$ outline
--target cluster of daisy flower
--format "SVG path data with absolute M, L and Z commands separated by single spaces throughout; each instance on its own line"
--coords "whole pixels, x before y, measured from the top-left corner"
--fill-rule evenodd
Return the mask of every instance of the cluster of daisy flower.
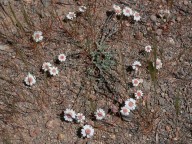
M 55 76 L 59 74 L 58 68 L 54 66 L 52 66 L 52 64 L 48 62 L 44 62 L 42 66 L 42 70 L 45 72 L 50 72 L 48 73 L 52 76 Z
M 120 111 L 122 115 L 127 116 L 128 116 L 131 110 L 135 110 L 136 106 L 136 101 L 135 99 L 131 98 L 130 98 L 125 101 L 125 105 L 123 107 L 122 106 Z M 136 87 L 141 83 L 143 82 L 143 79 L 140 79 L 134 78 L 132 81 L 133 86 Z M 135 97 L 136 99 L 140 99 L 143 95 L 143 92 L 141 90 L 137 90 L 134 95 L 135 95 Z M 141 66 L 140 62 L 138 61 L 137 61 L 140 65 Z
M 83 125 L 82 130 L 81 128 L 81 133 L 83 137 L 90 138 L 94 135 L 94 128 L 90 125 L 86 124 L 85 116 L 81 113 L 77 113 L 72 109 L 67 109 L 64 111 L 64 115 L 63 117 L 65 121 L 71 122 L 75 121 L 77 123 L 82 123 Z M 120 110 L 121 115 L 125 116 L 129 116 L 130 112 L 136 109 L 137 105 L 136 106 L 137 101 L 143 97 L 143 93 L 141 89 L 136 89 L 134 94 L 135 98 L 130 98 L 126 100 Z M 139 13 L 138 12 L 133 10 L 129 7 L 124 7 L 123 9 L 119 6 L 114 4 L 113 6 L 114 12 L 118 15 L 122 15 L 122 14 L 127 17 L 133 16 L 134 21 L 140 21 L 141 17 Z M 57 67 L 53 66 L 52 65 L 52 64 L 48 62 L 44 62 L 42 66 L 42 70 L 45 72 L 48 72 L 51 76 L 55 76 L 59 74 L 59 71 Z M 71 20 L 75 19 L 77 17 L 77 13 L 84 13 L 87 9 L 88 8 L 84 6 L 80 6 L 78 12 L 70 12 L 66 15 L 66 19 Z M 36 82 L 36 77 L 34 76 L 30 73 L 29 72 L 24 81 L 26 85 L 31 86 L 35 84 Z M 99 107 L 94 114 L 96 120 L 101 120 L 105 119 L 106 114 L 104 110 L 100 108 Z M 32 36 L 33 40 L 38 43 L 42 41 L 43 39 L 43 33 L 40 31 L 35 31 Z M 138 87 L 140 83 L 143 83 L 143 79 L 133 78 L 132 80 L 132 84 L 134 87 Z M 132 65 L 133 70 L 138 71 L 141 66 L 142 66 L 140 62 L 138 61 L 134 61 Z M 156 66 L 156 70 L 162 68 L 162 64 L 161 60 L 157 57 L 155 65 L 153 62 L 153 66 Z M 60 63 L 66 61 L 66 56 L 65 54 L 62 54 L 58 55 L 57 59 Z M 146 45 L 148 46 L 145 46 L 145 50 L 148 54 L 152 51 L 152 47 L 150 45 Z
M 45 72 L 50 72 L 48 73 L 52 76 L 55 76 L 59 74 L 59 71 L 57 67 L 53 66 L 52 65 L 52 64 L 48 62 L 44 62 L 42 66 L 42 70 Z M 29 74 L 25 77 L 24 81 L 26 85 L 31 86 L 35 84 L 36 82 L 36 77 L 34 76 L 30 73 L 27 73 Z M 42 32 L 40 31 L 35 31 L 33 35 L 32 36 L 35 42 L 39 42 L 43 40 Z M 59 62 L 63 62 L 66 61 L 66 55 L 64 54 L 59 54 L 61 55 L 58 55 L 57 59 Z
M 82 113 L 78 113 L 76 114 L 74 110 L 70 109 L 66 109 L 64 112 L 64 120 L 70 122 L 74 121 L 73 120 L 78 123 L 84 123 L 85 121 L 85 117 Z M 82 136 L 84 137 L 91 138 L 94 134 L 94 128 L 90 125 L 85 124 L 82 128 L 81 131 Z M 97 120 L 101 120 L 105 118 L 105 114 L 106 115 L 104 110 L 100 108 L 101 109 L 97 109 L 95 113 L 94 114 L 94 115 L 96 119 Z
M 156 60 L 156 69 L 158 69 L 162 68 L 162 63 L 160 59 L 158 57 Z M 149 53 L 151 52 L 152 48 L 150 45 L 146 45 L 148 46 L 145 46 L 145 51 Z M 155 63 L 153 63 L 153 66 L 155 66 Z
M 125 101 L 125 105 L 123 107 L 122 106 L 120 111 L 122 115 L 127 116 L 128 116 L 131 110 L 135 110 L 136 106 L 136 100 L 132 98 L 130 98 Z M 132 85 L 135 87 L 139 86 L 140 83 L 143 83 L 143 79 L 134 78 L 133 80 L 132 78 Z M 133 70 L 138 71 L 141 66 L 142 66 L 140 62 L 138 61 L 134 61 L 132 65 Z M 137 100 L 141 98 L 143 95 L 143 94 L 142 90 L 136 90 L 136 93 L 135 91 L 134 95 Z M 160 59 L 158 57 L 156 60 L 156 69 L 158 69 L 162 68 L 162 63 Z M 145 51 L 149 53 L 153 50 L 152 49 L 150 45 L 146 45 L 148 46 L 145 46 Z M 154 63 L 153 65 L 155 65 Z
M 57 67 L 52 66 L 51 63 L 47 62 L 44 62 L 42 66 L 42 70 L 45 72 L 50 72 L 48 73 L 52 76 L 54 76 L 58 75 L 59 72 Z M 66 55 L 65 54 L 62 54 L 58 55 L 57 59 L 59 62 L 63 62 L 66 61 Z
M 116 14 L 117 15 L 121 15 L 122 14 L 127 17 L 133 16 L 133 19 L 136 21 L 140 21 L 141 17 L 139 13 L 138 12 L 133 10 L 129 7 L 124 7 L 123 9 L 119 6 L 114 4 L 113 7 L 114 11 Z
M 77 16 L 75 12 L 69 12 L 66 16 L 67 19 L 70 20 L 74 20 L 72 19 L 76 18 L 76 16 Z M 81 6 L 80 5 L 79 10 L 78 12 L 83 13 L 87 10 L 87 7 L 85 6 Z
M 120 111 L 122 115 L 127 116 L 128 116 L 131 110 L 135 110 L 136 106 L 136 101 L 135 99 L 131 98 L 130 98 L 125 101 L 125 105 L 123 107 L 122 106 Z M 139 84 L 143 82 L 143 79 L 139 79 L 135 78 L 133 79 L 132 80 L 132 85 L 135 87 L 139 86 Z M 140 99 L 143 95 L 143 92 L 141 90 L 137 90 L 134 95 L 135 95 L 135 97 L 136 99 Z M 135 61 L 132 66 L 134 68 L 132 69 L 138 70 L 138 66 L 141 66 L 141 63 L 139 61 Z

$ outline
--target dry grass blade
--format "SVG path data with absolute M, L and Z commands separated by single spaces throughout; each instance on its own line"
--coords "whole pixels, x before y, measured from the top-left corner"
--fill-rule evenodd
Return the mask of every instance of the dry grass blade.
M 24 5 L 22 3 L 22 11 L 24 18 L 25 22 L 31 27 L 34 26 L 33 22 L 31 21 L 29 16 L 26 10 L 25 9 Z
M 10 3 L 9 2 L 9 7 L 14 18 L 16 22 L 16 27 L 17 25 L 19 29 L 24 31 L 25 33 L 25 30 L 23 26 L 17 18 L 15 13 Z

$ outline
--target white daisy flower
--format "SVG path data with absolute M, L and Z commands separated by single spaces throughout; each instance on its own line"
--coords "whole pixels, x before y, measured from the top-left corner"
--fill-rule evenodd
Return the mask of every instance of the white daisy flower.
M 133 79 L 132 82 L 133 86 L 138 86 L 140 82 L 140 80 L 138 79 Z
M 135 11 L 133 14 L 134 18 L 135 21 L 139 21 L 141 18 L 140 14 L 139 13 Z
M 85 119 L 85 117 L 82 113 L 78 113 L 76 116 L 76 119 L 78 123 L 82 123 Z
M 120 6 L 114 4 L 113 7 L 114 10 L 117 15 L 121 15 L 122 11 L 120 7 Z
M 88 9 L 87 8 L 86 6 L 80 6 L 79 9 L 79 11 L 83 13 L 84 12 Z
M 136 108 L 136 102 L 133 98 L 129 98 L 129 99 L 125 101 L 125 105 L 128 109 L 133 110 Z
M 102 120 L 105 116 L 105 111 L 102 109 L 97 109 L 96 113 L 95 111 L 95 116 L 97 120 Z
M 162 63 L 160 59 L 158 57 L 156 60 L 156 69 L 158 69 L 162 68 Z M 155 66 L 154 62 L 153 65 L 154 66 Z
M 141 90 L 137 90 L 135 93 L 135 97 L 138 99 L 139 99 L 143 96 L 143 92 Z
M 120 111 L 122 115 L 127 116 L 129 115 L 130 111 L 131 110 L 127 107 L 125 106 L 120 108 L 122 109 Z
M 68 18 L 66 19 L 73 20 L 76 16 L 75 12 L 69 12 L 66 17 Z
M 66 55 L 64 54 L 60 54 L 59 56 L 58 54 L 58 59 L 60 62 L 64 62 L 66 59 Z
M 52 64 L 48 62 L 44 62 L 42 66 L 42 70 L 46 71 L 45 72 L 49 70 L 52 65 L 50 65 Z
M 123 10 L 123 14 L 128 17 L 134 14 L 133 13 L 133 12 L 131 8 L 127 7 L 126 6 Z
M 34 76 L 31 74 L 29 72 L 27 76 L 24 80 L 26 84 L 26 85 L 31 86 L 36 83 L 36 79 L 35 76 Z
M 43 40 L 42 32 L 40 31 L 35 31 L 33 35 L 32 34 L 33 39 L 35 42 L 39 42 Z
M 137 71 L 138 69 L 141 65 L 142 64 L 138 61 L 134 61 L 133 65 L 132 63 L 132 68 Z
M 85 137 L 90 138 L 94 135 L 94 131 L 93 127 L 89 125 L 85 125 L 85 127 L 84 125 L 81 131 L 82 136 Z
M 64 117 L 65 121 L 71 121 L 69 122 L 73 121 L 73 118 L 74 120 L 76 115 L 74 110 L 70 109 L 66 109 L 64 112 Z
M 151 52 L 152 49 L 150 45 L 146 45 L 148 46 L 145 46 L 145 51 L 147 52 Z
M 50 75 L 52 75 L 53 76 L 58 75 L 59 72 L 57 67 L 50 67 L 49 70 Z

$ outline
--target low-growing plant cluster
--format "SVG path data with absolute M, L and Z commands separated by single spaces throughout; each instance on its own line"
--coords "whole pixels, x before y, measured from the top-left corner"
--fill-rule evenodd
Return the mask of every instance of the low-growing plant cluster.
M 123 32 L 124 22 L 129 22 L 132 24 L 138 23 L 143 19 L 140 13 L 127 6 L 121 5 L 113 4 L 109 10 L 102 12 L 108 14 L 105 22 L 99 19 L 99 14 L 95 12 L 97 7 L 100 7 L 94 1 L 86 2 L 88 3 L 78 6 L 78 11 L 71 11 L 59 16 L 53 12 L 51 13 L 52 20 L 48 19 L 46 27 L 38 27 L 30 20 L 30 15 L 23 9 L 24 18 L 27 24 L 22 24 L 17 18 L 10 4 L 10 8 L 14 19 L 11 18 L 12 23 L 15 25 L 16 33 L 19 31 L 18 37 L 14 35 L 8 35 L 1 33 L 4 40 L 10 37 L 9 43 L 16 44 L 16 50 L 25 64 L 27 58 L 19 48 L 24 42 L 23 47 L 32 47 L 40 60 L 38 61 L 39 65 L 37 69 L 41 71 L 42 76 L 51 77 L 51 80 L 64 74 L 59 72 L 66 71 L 58 67 L 65 67 L 61 64 L 67 64 L 72 56 L 67 54 L 66 51 L 61 50 L 59 55 L 54 55 L 52 60 L 48 61 L 44 60 L 41 54 L 42 49 L 49 45 L 49 41 L 58 41 L 53 38 L 55 33 L 60 35 L 59 39 L 63 38 L 64 43 L 69 43 L 75 47 L 75 52 L 82 60 L 85 65 L 83 68 L 85 75 L 85 79 L 91 83 L 88 87 L 93 88 L 96 92 L 103 89 L 108 92 L 106 101 L 110 101 L 114 105 L 118 107 L 114 114 L 120 118 L 124 117 L 125 118 L 138 109 L 138 105 L 142 104 L 145 93 L 141 86 L 145 80 L 143 77 L 140 77 L 141 69 L 150 75 L 152 80 L 155 81 L 158 73 L 163 66 L 163 64 L 157 53 L 157 48 L 153 43 L 141 47 L 142 51 L 144 51 L 144 60 L 135 60 L 132 64 L 125 64 L 117 58 L 117 51 L 111 49 L 111 42 L 121 41 L 121 35 Z M 107 120 L 107 115 L 111 114 L 103 108 L 97 107 L 91 115 L 86 115 L 79 110 L 74 108 L 65 106 L 66 108 L 63 112 L 62 118 L 66 121 L 64 122 L 80 124 L 82 137 L 87 138 L 93 137 L 95 133 L 94 126 L 88 123 L 86 119 L 90 119 L 92 114 L 94 114 L 94 120 L 103 122 Z M 37 72 L 33 71 L 33 69 L 27 69 L 27 76 L 23 78 L 24 84 L 31 88 L 39 83 L 44 83 L 46 80 L 36 77 Z M 129 77 L 123 72 L 123 68 L 129 65 L 131 66 L 131 70 L 134 74 Z M 116 90 L 114 84 L 122 86 L 127 93 L 127 95 L 121 93 L 121 90 Z M 120 74 L 123 80 L 116 76 L 118 70 Z M 134 90 L 133 96 L 130 96 L 128 91 Z M 98 87 L 100 81 L 106 86 Z M 127 87 L 128 83 L 132 83 L 130 87 Z M 114 95 L 118 98 L 113 98 L 111 95 Z M 101 24 L 97 24 L 97 19 Z M 120 68 L 115 69 L 118 65 Z M 38 87 L 34 87 L 33 91 Z M 68 52 L 73 53 L 74 51 Z
M 102 43 L 103 44 L 99 44 L 96 40 L 95 44 L 97 49 L 90 51 L 91 61 L 94 66 L 100 71 L 103 71 L 110 70 L 116 63 L 113 57 L 112 52 L 108 51 L 106 46 Z M 74 110 L 69 108 L 67 108 L 64 112 L 64 120 L 70 122 L 74 121 L 77 123 L 81 123 L 85 124 L 81 129 L 81 133 L 83 137 L 91 138 L 94 134 L 94 128 L 90 125 L 86 124 L 85 119 L 87 119 L 85 117 L 82 113 L 78 113 L 76 114 Z M 142 98 L 144 94 L 143 94 L 142 90 L 138 89 L 136 89 L 134 94 L 134 98 L 129 98 L 124 102 L 119 105 L 123 105 L 121 106 L 119 111 L 121 115 L 125 117 L 128 116 L 131 111 L 135 110 L 140 99 L 142 99 Z M 137 12 L 128 7 L 124 7 L 122 10 L 120 6 L 114 4 L 113 7 L 113 13 L 114 11 L 117 16 L 124 17 L 122 16 L 128 17 L 133 16 L 134 21 L 139 21 L 141 18 L 140 14 Z M 57 67 L 52 66 L 52 64 L 48 62 L 44 62 L 42 66 L 42 71 L 47 72 L 49 76 L 55 76 L 59 74 L 59 71 Z M 87 11 L 88 11 L 86 6 L 80 6 L 79 8 L 79 12 L 69 12 L 64 19 L 72 21 L 73 20 L 75 20 L 78 15 L 78 13 L 83 13 Z M 29 72 L 27 76 L 24 80 L 26 85 L 31 86 L 35 84 L 36 80 L 35 76 L 33 76 Z M 38 43 L 43 41 L 43 33 L 40 31 L 35 31 L 32 37 L 34 41 L 34 42 Z M 95 119 L 98 120 L 104 120 L 106 113 L 103 109 L 99 108 L 94 114 L 95 114 Z M 140 61 L 135 61 L 132 65 L 132 69 L 134 70 L 136 74 L 139 72 L 142 65 Z M 144 79 L 136 77 L 138 78 L 132 78 L 132 84 L 135 88 L 139 87 L 139 84 L 143 83 Z M 152 62 L 152 69 L 156 69 L 158 70 L 162 67 L 162 63 L 160 59 L 156 57 L 156 63 Z M 143 48 L 146 54 L 150 55 L 153 50 L 151 45 L 148 45 Z M 67 61 L 66 60 L 66 55 L 64 54 L 60 54 L 57 58 L 58 63 Z M 91 41 L 91 45 L 93 45 L 95 41 Z

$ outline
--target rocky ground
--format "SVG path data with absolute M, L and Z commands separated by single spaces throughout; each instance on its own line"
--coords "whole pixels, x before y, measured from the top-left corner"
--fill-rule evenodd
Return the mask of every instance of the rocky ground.
M 95 1 L 71 0 L 66 1 L 62 0 L 25 0 L 21 1 L 17 0 L 0 0 L 0 73 L 0 143 L 14 143 L 12 144 L 30 143 L 39 144 L 44 143 L 81 144 L 85 143 L 90 144 L 178 144 L 188 144 L 192 143 L 192 132 L 191 128 L 192 120 L 192 105 L 191 101 L 192 85 L 192 11 L 192 0 L 131 0 L 106 0 L 96 1 L 96 9 L 91 4 L 91 2 L 95 4 Z M 104 50 L 109 52 L 116 64 L 111 66 L 107 71 L 103 71 L 94 65 L 90 53 L 98 53 L 95 49 L 89 48 L 89 43 L 85 40 L 90 40 L 103 41 L 103 46 L 108 47 Z M 139 88 L 143 90 L 144 96 L 137 104 L 137 109 L 130 113 L 129 117 L 120 116 L 119 109 L 122 105 L 123 101 L 132 96 L 137 89 L 129 85 L 130 81 L 135 77 L 143 79 L 143 83 Z M 84 124 L 71 123 L 63 120 L 63 110 L 71 108 L 78 112 L 82 112 L 86 117 L 86 123 L 92 125 L 95 130 L 95 134 L 91 139 L 83 138 L 79 134 L 80 129 Z M 128 6 L 138 11 L 141 15 L 141 21 L 135 23 L 132 19 L 127 19 L 120 21 L 115 16 L 107 19 L 108 12 L 111 12 L 113 3 L 122 6 L 120 7 Z M 86 5 L 91 9 L 95 19 L 85 19 L 83 14 L 78 17 L 76 22 L 67 23 L 64 19 L 65 15 L 70 11 L 76 11 L 79 5 Z M 149 69 L 149 59 L 153 59 L 153 54 L 162 59 L 163 67 L 156 74 L 155 80 L 152 80 L 152 76 Z M 47 60 L 59 68 L 59 75 L 54 77 L 49 77 L 41 71 L 42 64 Z M 26 86 L 23 81 L 29 71 L 36 76 L 37 82 L 34 86 L 30 87 Z M 35 30 L 39 30 L 43 31 L 44 39 L 42 43 L 36 44 L 31 40 L 31 36 Z M 98 108 L 103 108 L 107 114 L 105 119 L 101 121 L 95 121 L 93 113 Z M 143 64 L 138 73 L 129 68 L 135 60 L 138 60 Z M 56 56 L 64 52 L 67 56 L 67 60 L 63 63 L 56 63 Z M 151 45 L 158 51 L 148 55 L 144 51 L 145 45 Z M 28 15 L 24 14 L 24 7 Z M 18 21 L 23 25 L 23 30 Z M 102 34 L 97 37 L 97 32 Z M 88 25 L 89 22 L 95 25 Z

